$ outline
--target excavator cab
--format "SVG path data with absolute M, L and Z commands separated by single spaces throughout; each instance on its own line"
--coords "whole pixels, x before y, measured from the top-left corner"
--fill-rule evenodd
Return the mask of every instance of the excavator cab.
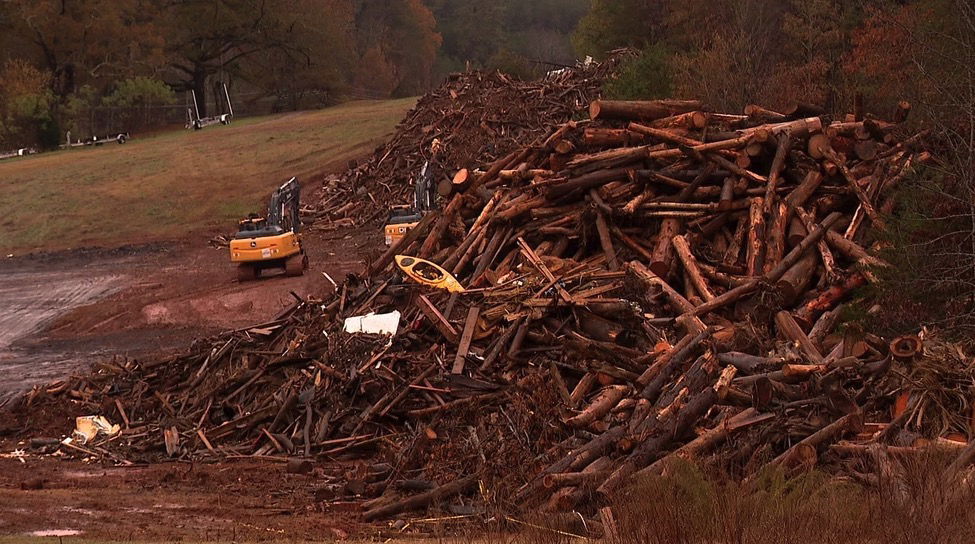
M 300 185 L 294 177 L 273 192 L 266 216 L 252 214 L 239 221 L 238 230 L 230 244 L 231 262 L 237 263 L 238 281 L 248 281 L 257 279 L 263 271 L 270 269 L 283 270 L 288 276 L 300 276 L 308 266 L 308 259 L 301 244 L 299 208 L 300 200 Z

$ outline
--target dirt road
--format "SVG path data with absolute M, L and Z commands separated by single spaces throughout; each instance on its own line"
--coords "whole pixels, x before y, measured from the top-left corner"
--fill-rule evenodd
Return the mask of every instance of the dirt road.
M 187 345 L 192 339 L 235 327 L 241 327 L 262 323 L 294 302 L 296 297 L 318 297 L 331 292 L 332 286 L 322 272 L 339 282 L 346 274 L 362 270 L 366 258 L 376 250 L 380 235 L 369 230 L 337 234 L 307 232 L 304 238 L 310 257 L 310 270 L 298 278 L 276 276 L 249 283 L 239 284 L 224 249 L 208 247 L 204 237 L 176 243 L 105 250 L 83 250 L 10 259 L 0 262 L 0 405 L 12 394 L 74 372 L 101 359 L 155 355 Z

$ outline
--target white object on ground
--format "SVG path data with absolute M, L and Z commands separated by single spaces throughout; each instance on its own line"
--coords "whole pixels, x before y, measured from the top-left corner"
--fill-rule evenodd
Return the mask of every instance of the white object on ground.
M 110 437 L 120 433 L 120 426 L 112 423 L 103 416 L 83 416 L 76 418 L 76 427 L 72 436 L 82 444 L 86 444 L 101 435 Z
M 347 318 L 344 323 L 344 330 L 349 333 L 383 334 L 394 335 L 397 333 L 401 315 L 399 311 L 392 311 L 394 312 L 383 314 L 378 314 L 372 313 L 360 316 L 356 316 Z

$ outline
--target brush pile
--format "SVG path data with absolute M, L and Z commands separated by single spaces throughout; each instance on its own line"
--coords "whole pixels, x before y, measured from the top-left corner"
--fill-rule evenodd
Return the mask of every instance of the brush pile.
M 893 191 L 916 166 L 930 160 L 917 136 L 899 137 L 897 125 L 857 114 L 835 121 L 807 107 L 784 113 L 753 107 L 744 115 L 716 114 L 694 100 L 593 103 L 588 121 L 567 121 L 520 147 L 523 134 L 494 129 L 501 144 L 493 152 L 452 136 L 449 120 L 423 132 L 425 105 L 412 114 L 406 128 L 423 136 L 399 137 L 364 171 L 407 175 L 435 136 L 449 146 L 473 145 L 471 157 L 498 156 L 464 184 L 452 184 L 447 201 L 374 262 L 364 277 L 349 277 L 332 298 L 299 301 L 288 312 L 265 324 L 197 343 L 190 352 L 167 360 L 101 366 L 96 373 L 38 390 L 25 400 L 28 410 L 72 398 L 75 411 L 105 414 L 124 423 L 122 436 L 85 448 L 89 454 L 122 460 L 243 456 L 303 457 L 313 461 L 364 460 L 314 491 L 318 501 L 359 501 L 365 521 L 379 520 L 442 502 L 455 512 L 580 511 L 588 513 L 636 476 L 661 473 L 673 459 L 712 459 L 742 478 L 770 466 L 791 472 L 821 465 L 853 473 L 869 461 L 875 443 L 915 449 L 919 437 L 940 445 L 946 438 L 917 431 L 964 428 L 956 419 L 942 426 L 918 426 L 918 406 L 932 407 L 916 389 L 891 389 L 924 353 L 921 337 L 886 339 L 853 329 L 835 330 L 843 303 L 885 263 L 868 250 L 894 204 Z M 456 278 L 464 292 L 449 292 L 405 278 L 393 264 L 396 254 L 428 259 Z M 390 337 L 344 332 L 344 320 L 368 313 L 395 313 L 399 330 Z M 954 402 L 971 391 L 960 386 L 947 393 Z M 463 114 L 443 112 L 459 126 L 468 126 Z M 552 120 L 529 116 L 522 121 L 547 127 Z M 459 151 L 445 164 L 468 167 Z M 447 277 L 427 266 L 428 280 Z
M 423 96 L 400 124 L 389 141 L 377 149 L 368 161 L 351 169 L 344 176 L 327 178 L 318 196 L 320 202 L 304 211 L 305 219 L 316 221 L 318 229 L 331 229 L 359 225 L 378 219 L 384 219 L 391 205 L 409 205 L 413 186 L 426 162 L 436 185 L 449 190 L 454 173 L 489 163 L 530 143 L 553 127 L 578 117 L 598 94 L 602 84 L 611 76 L 627 52 L 619 50 L 602 63 L 593 62 L 552 72 L 541 80 L 523 81 L 499 72 L 488 73 L 475 71 L 452 74 L 441 87 Z

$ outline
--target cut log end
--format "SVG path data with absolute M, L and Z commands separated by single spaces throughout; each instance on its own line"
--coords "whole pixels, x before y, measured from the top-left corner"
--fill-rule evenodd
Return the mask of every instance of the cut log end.
M 810 136 L 807 145 L 807 151 L 810 156 L 816 159 L 821 159 L 825 157 L 826 152 L 830 145 L 830 140 L 824 133 L 818 133 Z
M 589 115 L 591 120 L 596 120 L 600 118 L 601 108 L 601 100 L 596 100 L 591 102 L 589 108 Z

